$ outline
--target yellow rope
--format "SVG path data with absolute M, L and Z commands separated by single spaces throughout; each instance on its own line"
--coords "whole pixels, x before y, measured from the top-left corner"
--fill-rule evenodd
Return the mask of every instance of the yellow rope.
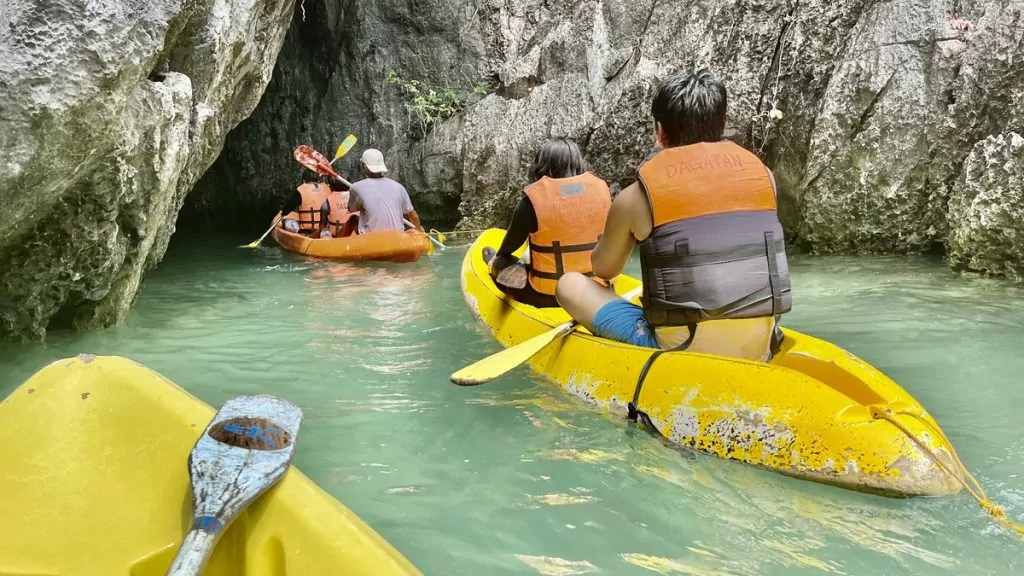
M 477 230 L 456 230 L 444 232 L 438 232 L 438 234 L 447 235 L 457 235 L 476 234 L 480 234 L 487 231 L 489 229 L 479 229 Z M 436 229 L 431 231 L 436 232 Z
M 952 444 L 939 429 L 932 425 L 920 415 L 909 411 L 902 411 L 894 412 L 889 409 L 878 406 L 870 406 L 872 416 L 877 419 L 884 419 L 896 427 L 910 439 L 913 443 L 933 460 L 944 471 L 961 484 L 970 495 L 976 499 L 982 509 L 990 515 L 997 522 L 1024 539 L 1024 527 L 1010 519 L 1003 508 L 990 500 L 979 483 L 964 466 Z M 895 418 L 896 415 L 905 415 L 913 417 L 935 433 L 939 437 L 946 441 L 956 466 L 960 473 L 958 474 L 953 470 L 928 447 Z M 965 482 L 964 476 L 974 485 L 974 489 Z

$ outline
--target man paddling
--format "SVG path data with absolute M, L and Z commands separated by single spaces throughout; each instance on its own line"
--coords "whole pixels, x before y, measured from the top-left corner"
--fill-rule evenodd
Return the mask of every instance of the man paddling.
M 405 229 L 403 218 L 407 219 L 419 230 L 423 231 L 419 217 L 412 205 L 408 192 L 404 186 L 386 175 L 388 170 L 382 153 L 375 149 L 367 149 L 362 155 L 360 161 L 365 178 L 352 184 L 348 205 L 348 211 L 360 215 L 351 217 L 346 227 L 346 234 L 358 222 L 357 233 L 362 234 L 369 232 L 392 230 L 401 231 Z
M 557 300 L 577 321 L 602 337 L 651 348 L 697 351 L 757 360 L 770 359 L 778 317 L 791 309 L 790 281 L 781 225 L 778 220 L 774 179 L 769 169 L 753 154 L 724 138 L 727 98 L 726 89 L 707 69 L 684 71 L 664 79 L 657 88 L 652 106 L 658 150 L 638 169 L 638 181 L 622 191 L 613 202 L 603 234 L 592 254 L 593 271 L 598 278 L 612 279 L 622 271 L 637 241 L 640 245 L 644 308 L 618 298 L 614 293 L 579 273 L 565 274 L 557 284 Z

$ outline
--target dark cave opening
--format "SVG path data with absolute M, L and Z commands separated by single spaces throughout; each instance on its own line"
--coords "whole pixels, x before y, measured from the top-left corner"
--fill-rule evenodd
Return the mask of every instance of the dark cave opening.
M 266 91 L 253 113 L 228 134 L 222 152 L 189 194 L 178 216 L 176 236 L 214 231 L 223 232 L 250 232 L 266 229 L 288 192 L 298 185 L 301 168 L 292 157 L 293 148 L 301 144 L 308 144 L 329 155 L 337 145 L 317 136 L 325 132 L 314 128 L 335 67 L 342 65 L 334 56 L 339 48 L 330 24 L 331 14 L 324 0 L 306 0 L 296 3 L 291 24 Z

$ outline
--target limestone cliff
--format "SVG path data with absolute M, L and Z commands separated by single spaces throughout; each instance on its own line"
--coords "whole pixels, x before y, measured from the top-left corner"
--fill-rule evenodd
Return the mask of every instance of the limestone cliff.
M 460 221 L 465 228 L 504 223 L 524 184 L 528 161 L 545 137 L 564 134 L 581 142 L 598 175 L 625 186 L 653 142 L 649 103 L 656 80 L 686 65 L 710 66 L 727 85 L 731 99 L 728 136 L 760 154 L 777 173 L 785 228 L 792 244 L 817 252 L 946 252 L 954 267 L 1022 277 L 1024 237 L 1016 235 L 1024 108 L 1024 0 L 745 0 L 214 0 L 127 1 L 7 0 L 0 13 L 0 335 L 39 336 L 48 327 L 104 325 L 120 319 L 136 295 L 144 272 L 159 263 L 184 203 L 183 222 L 262 231 L 299 172 L 289 152 L 306 142 L 328 153 L 351 131 L 361 144 L 339 167 L 351 177 L 359 151 L 368 144 L 385 150 L 394 175 L 406 183 L 428 224 Z
M 39 337 L 49 327 L 108 325 L 123 316 L 137 294 L 143 273 L 158 263 L 164 253 L 184 197 L 219 154 L 226 134 L 255 108 L 269 79 L 292 16 L 292 0 L 173 0 L 84 2 L 67 0 L 5 0 L 0 7 L 0 313 L 0 336 Z
M 566 135 L 580 140 L 599 175 L 625 186 L 653 142 L 649 103 L 655 81 L 685 65 L 710 66 L 730 89 L 730 137 L 762 155 L 775 171 L 781 186 L 784 223 L 791 242 L 817 252 L 918 252 L 944 249 L 956 227 L 947 205 L 962 177 L 964 162 L 973 147 L 991 135 L 1024 131 L 1024 0 L 941 1 L 937 0 L 806 0 L 726 2 L 721 0 L 413 0 L 306 0 L 307 20 L 293 27 L 265 101 L 231 138 L 224 157 L 198 187 L 193 206 L 198 212 L 223 201 L 223 190 L 230 187 L 266 221 L 285 190 L 295 186 L 296 168 L 286 152 L 303 141 L 329 151 L 350 131 L 385 151 L 394 170 L 432 217 L 455 216 L 468 228 L 504 223 L 525 181 L 526 166 L 537 146 L 549 135 Z M 387 80 L 391 70 L 424 86 L 455 89 L 467 97 L 465 110 L 421 136 L 409 94 Z M 474 86 L 486 86 L 487 96 L 474 95 Z M 977 234 L 964 242 L 984 241 Z

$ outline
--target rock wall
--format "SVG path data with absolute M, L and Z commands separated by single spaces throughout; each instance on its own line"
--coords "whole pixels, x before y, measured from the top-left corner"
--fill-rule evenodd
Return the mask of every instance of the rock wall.
M 161 261 L 184 197 L 219 154 L 226 134 L 255 108 L 269 79 L 292 16 L 292 0 L 168 0 L 136 1 L 3 0 L 0 17 L 0 336 L 40 337 L 49 328 L 107 325 L 121 318 L 138 293 L 143 273 Z
M 386 154 L 394 176 L 402 179 L 417 197 L 417 209 L 424 218 L 451 218 L 457 211 L 461 188 L 447 186 L 430 188 L 432 171 L 443 144 L 428 150 L 408 136 L 414 132 L 406 105 L 408 98 L 400 88 L 386 81 L 391 69 L 410 79 L 429 79 L 435 86 L 456 86 L 470 92 L 485 68 L 482 61 L 487 51 L 474 6 L 462 0 L 302 0 L 296 7 L 295 16 L 264 99 L 256 111 L 229 136 L 222 158 L 212 167 L 189 198 L 182 215 L 183 225 L 239 226 L 251 231 L 265 229 L 288 192 L 297 186 L 300 168 L 290 154 L 296 146 L 307 143 L 329 156 L 349 133 L 357 134 L 359 142 L 349 157 L 338 161 L 334 167 L 354 180 L 358 156 L 365 147 L 374 146 L 386 153 L 397 146 L 415 157 L 414 162 Z M 440 170 L 456 167 L 447 162 Z
M 976 144 L 967 159 L 964 170 L 956 184 L 949 202 L 950 231 L 949 256 L 952 265 L 958 269 L 974 270 L 1011 277 L 1019 282 L 1024 280 L 1024 138 L 1016 132 L 1003 135 L 991 136 Z
M 656 80 L 685 65 L 710 66 L 728 86 L 730 98 L 729 136 L 762 155 L 775 171 L 781 187 L 783 220 L 791 242 L 815 252 L 918 252 L 944 250 L 963 215 L 948 208 L 971 148 L 991 135 L 1024 131 L 1024 19 L 1024 0 L 941 1 L 937 0 L 807 0 L 726 2 L 722 0 L 577 0 L 554 3 L 541 0 L 306 0 L 307 10 L 320 11 L 312 32 L 292 31 L 264 103 L 230 140 L 227 154 L 197 189 L 194 209 L 219 200 L 228 184 L 239 187 L 230 197 L 243 199 L 266 220 L 285 191 L 295 185 L 296 169 L 287 152 L 302 141 L 328 151 L 349 131 L 359 134 L 362 144 L 383 148 L 394 170 L 433 218 L 456 217 L 468 228 L 504 223 L 525 182 L 526 167 L 536 148 L 549 135 L 567 135 L 580 141 L 598 174 L 625 186 L 653 142 L 649 105 Z M 476 83 L 489 87 L 486 97 L 471 97 L 465 110 L 420 138 L 408 114 L 409 96 L 386 81 L 389 69 L 436 87 L 469 92 Z M 308 85 L 294 73 L 317 53 L 318 81 Z
M 653 143 L 649 104 L 656 80 L 686 65 L 710 66 L 730 89 L 729 136 L 762 155 L 778 176 L 784 224 L 791 243 L 816 252 L 916 252 L 946 249 L 954 267 L 1014 275 L 1024 267 L 1024 241 L 992 223 L 1011 220 L 1019 153 L 1014 135 L 1024 132 L 1024 0 L 783 0 L 564 0 L 157 0 L 143 4 L 126 0 L 8 0 L 0 12 L 0 335 L 39 336 L 48 327 L 104 325 L 119 320 L 137 294 L 143 273 L 160 261 L 184 203 L 182 223 L 261 231 L 299 174 L 289 152 L 304 142 L 328 153 L 351 131 L 362 145 L 339 166 L 352 177 L 359 151 L 368 144 L 385 150 L 394 175 L 407 184 L 426 223 L 440 227 L 448 221 L 470 228 L 504 223 L 525 182 L 526 168 L 536 148 L 549 136 L 566 135 L 581 142 L 597 173 L 623 187 Z M 422 96 L 449 91 L 461 101 L 459 113 L 424 127 L 408 87 L 415 81 Z M 220 160 L 207 172 L 234 126 Z

